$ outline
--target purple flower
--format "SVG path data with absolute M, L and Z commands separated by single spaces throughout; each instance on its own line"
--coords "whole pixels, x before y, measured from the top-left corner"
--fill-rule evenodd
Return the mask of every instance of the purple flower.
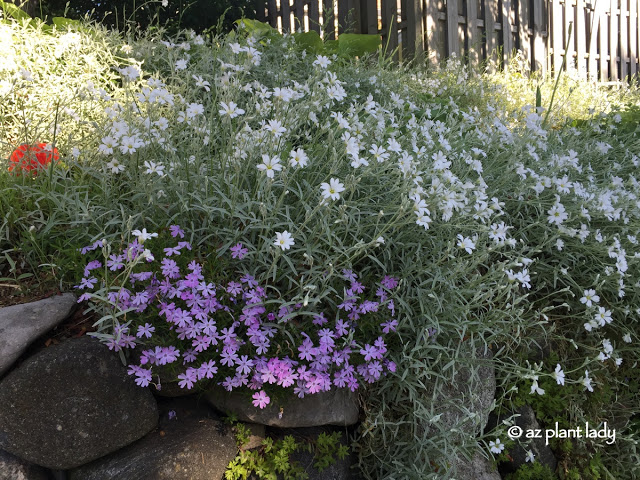
M 84 276 L 88 278 L 90 271 L 98 268 L 102 267 L 102 263 L 97 260 L 93 260 L 95 261 L 90 261 L 86 266 L 84 270 Z
M 100 240 L 95 242 L 91 245 L 90 246 L 86 246 L 81 249 L 80 250 L 83 255 L 90 251 L 96 250 L 98 248 L 103 246 L 103 242 L 104 241 Z
M 196 369 L 189 367 L 184 374 L 177 375 L 180 380 L 179 385 L 181 388 L 185 388 L 189 389 L 193 388 L 194 383 L 197 381 L 197 376 Z
M 143 335 L 147 338 L 151 338 L 152 334 L 155 330 L 155 327 L 146 322 L 144 326 L 140 325 L 138 328 L 136 335 L 140 339 Z
M 265 390 L 260 390 L 260 391 L 256 393 L 251 397 L 254 399 L 252 403 L 256 407 L 260 407 L 258 408 L 263 409 L 270 403 L 270 399 L 264 391 Z
M 183 230 L 177 225 L 172 225 L 170 227 L 169 226 L 172 237 L 174 237 L 174 238 L 178 236 L 183 239 L 185 235 Z
M 328 321 L 326 317 L 325 316 L 324 312 L 322 312 L 319 314 L 314 316 L 312 324 L 320 326 L 324 324 Z
M 357 275 L 352 272 L 352 270 L 347 269 L 343 269 L 342 271 L 343 277 L 344 279 L 352 282 L 356 281 L 357 277 Z
M 381 285 L 390 290 L 394 289 L 398 284 L 398 280 L 396 278 L 386 275 L 381 282 Z
M 387 322 L 380 323 L 383 328 L 383 333 L 387 334 L 391 331 L 395 332 L 398 324 L 397 320 L 393 319 L 391 319 Z
M 168 257 L 174 255 L 180 255 L 180 247 L 176 246 L 178 247 L 168 247 L 163 249 L 166 257 L 167 256 Z
M 82 289 L 88 288 L 89 289 L 93 289 L 96 283 L 97 283 L 97 279 L 95 277 L 92 277 L 88 278 L 82 278 L 81 283 L 80 285 L 75 286 L 75 288 Z
M 218 369 L 215 365 L 215 360 L 210 360 L 207 362 L 203 362 L 198 371 L 198 379 L 206 378 L 204 377 L 211 379 L 217 373 Z
M 175 410 L 170 410 L 168 413 L 168 419 L 171 420 L 176 419 L 177 417 Z
M 232 258 L 243 259 L 246 255 L 248 253 L 248 249 L 244 247 L 242 243 L 239 243 L 229 249 L 232 251 Z

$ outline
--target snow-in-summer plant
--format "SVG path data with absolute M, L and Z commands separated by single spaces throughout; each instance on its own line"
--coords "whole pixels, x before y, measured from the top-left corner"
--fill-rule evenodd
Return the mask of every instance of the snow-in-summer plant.
M 168 39 L 156 33 L 125 41 L 94 26 L 93 36 L 80 32 L 43 33 L 12 23 L 1 25 L 0 69 L 9 80 L 0 80 L 3 149 L 6 157 L 21 143 L 55 142 L 62 158 L 47 175 L 27 179 L 0 172 L 0 228 L 3 252 L 68 285 L 84 285 L 94 300 L 115 303 L 107 294 L 125 289 L 134 295 L 100 325 L 114 342 L 150 343 L 173 324 L 144 316 L 162 306 L 152 302 L 153 278 L 125 277 L 179 256 L 153 250 L 158 238 L 148 236 L 178 222 L 189 232 L 195 268 L 242 258 L 240 278 L 227 278 L 217 269 L 208 280 L 226 303 L 228 281 L 240 283 L 235 313 L 242 314 L 250 287 L 240 279 L 248 274 L 267 292 L 265 309 L 298 340 L 305 331 L 314 347 L 320 346 L 319 325 L 298 329 L 297 318 L 280 323 L 278 310 L 344 312 L 344 270 L 355 272 L 368 293 L 387 274 L 401 282 L 394 292 L 395 320 L 384 319 L 395 335 L 385 337 L 385 357 L 397 367 L 366 387 L 365 419 L 355 435 L 360 469 L 365 478 L 439 478 L 454 473 L 458 459 L 480 447 L 485 455 L 508 461 L 509 441 L 505 422 L 488 432 L 464 402 L 477 394 L 478 381 L 458 386 L 464 399 L 445 396 L 461 371 L 479 363 L 496 368 L 496 411 L 508 424 L 516 407 L 530 403 L 541 422 L 560 423 L 568 428 L 614 420 L 620 426 L 614 446 L 584 438 L 551 444 L 566 471 L 579 472 L 596 455 L 606 470 L 623 479 L 638 474 L 637 432 L 630 418 L 640 413 L 637 383 L 639 216 L 638 145 L 633 126 L 625 123 L 625 105 L 640 98 L 631 87 L 612 92 L 582 84 L 567 75 L 561 79 L 552 111 L 546 114 L 553 82 L 513 70 L 490 76 L 473 74 L 454 57 L 436 70 L 394 68 L 370 58 L 348 59 L 302 48 L 291 35 L 251 34 L 241 28 L 229 36 L 206 39 L 190 31 Z M 145 225 L 136 248 L 138 263 L 112 272 L 103 258 L 89 268 L 76 250 L 104 239 L 114 255 L 130 225 Z M 182 364 L 195 339 L 183 338 L 176 361 L 186 388 L 203 364 Z M 370 347 L 381 334 L 356 319 Z M 168 279 L 174 289 L 196 271 L 181 264 L 180 278 Z M 133 369 L 142 383 L 149 376 L 141 370 L 158 367 L 149 360 Z M 366 365 L 367 348 L 361 343 L 351 354 Z M 239 374 L 234 366 L 212 364 L 232 379 Z M 444 411 L 460 412 L 457 425 L 442 421 Z M 52 94 L 54 81 L 63 86 L 60 107 Z M 252 401 L 263 406 L 269 394 L 258 389 Z M 247 336 L 244 356 L 255 362 Z M 61 53 L 54 64 L 46 61 L 58 47 Z M 541 85 L 541 105 L 536 106 L 536 86 Z M 162 268 L 154 270 L 159 283 L 165 278 Z
M 340 388 L 358 389 L 359 382 L 372 383 L 395 369 L 395 364 L 387 358 L 387 334 L 395 330 L 395 305 L 390 293 L 399 284 L 395 278 L 386 275 L 375 288 L 375 292 L 368 292 L 354 272 L 345 270 L 343 274 L 346 285 L 336 312 L 326 312 L 319 304 L 309 305 L 308 300 L 293 303 L 276 296 L 268 285 L 262 285 L 250 274 L 231 275 L 221 283 L 213 283 L 206 276 L 203 266 L 190 254 L 192 247 L 179 225 L 171 225 L 169 230 L 176 243 L 155 254 L 147 247 L 158 234 L 136 229 L 132 233 L 136 238 L 120 252 L 113 252 L 107 241 L 98 241 L 82 249 L 83 255 L 98 250 L 103 258 L 87 262 L 81 283 L 75 287 L 83 292 L 78 301 L 87 301 L 102 314 L 96 335 L 113 351 L 140 347 L 139 360 L 130 361 L 129 372 L 142 388 L 154 383 L 157 389 L 163 388 L 158 370 L 167 365 L 176 367 L 178 386 L 190 390 L 200 381 L 219 384 L 228 391 L 243 387 L 253 391 L 253 405 L 262 409 L 270 403 L 269 390 L 288 389 L 299 397 Z M 232 258 L 241 260 L 249 253 L 241 242 L 230 249 Z

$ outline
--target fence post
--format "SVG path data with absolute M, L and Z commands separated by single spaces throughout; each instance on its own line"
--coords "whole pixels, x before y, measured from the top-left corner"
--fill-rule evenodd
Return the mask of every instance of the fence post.
M 407 20 L 407 33 L 408 43 L 406 46 L 406 52 L 409 57 L 414 57 L 418 62 L 422 61 L 424 50 L 423 7 L 423 3 L 422 0 L 407 0 L 407 12 L 406 16 Z

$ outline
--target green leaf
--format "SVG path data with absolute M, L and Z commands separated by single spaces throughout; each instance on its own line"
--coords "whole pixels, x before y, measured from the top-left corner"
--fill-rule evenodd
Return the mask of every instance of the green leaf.
M 356 34 L 345 34 L 338 36 L 338 50 L 339 54 L 347 56 L 361 56 L 367 53 L 375 53 L 382 44 L 380 35 Z
M 82 25 L 80 21 L 71 19 L 64 17 L 53 17 L 52 20 L 55 26 L 59 29 L 64 30 L 71 26 L 74 29 L 79 29 Z
M 250 35 L 261 37 L 278 34 L 277 30 L 270 26 L 269 24 L 255 20 L 243 18 L 236 21 L 235 23 Z
M 317 53 L 321 51 L 323 47 L 323 43 L 318 33 L 314 31 L 308 31 L 310 32 L 294 33 L 293 36 L 297 44 L 308 52 L 313 53 Z
M 4 13 L 6 17 L 10 17 L 19 20 L 30 20 L 31 16 L 15 5 L 11 3 L 4 2 L 3 0 L 0 0 L 0 7 Z

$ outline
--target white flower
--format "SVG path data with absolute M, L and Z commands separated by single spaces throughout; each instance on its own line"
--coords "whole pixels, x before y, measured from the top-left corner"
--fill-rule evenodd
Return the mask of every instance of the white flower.
M 533 463 L 535 458 L 533 451 L 529 450 L 526 454 L 525 462 L 528 462 Z
M 580 300 L 581 303 L 586 304 L 587 307 L 591 307 L 594 303 L 598 303 L 600 299 L 600 298 L 593 289 L 589 289 L 584 291 L 584 295 Z
M 127 67 L 120 69 L 119 72 L 124 76 L 126 81 L 132 81 L 140 77 L 141 73 L 136 66 L 127 66 Z
M 631 337 L 629 333 L 626 333 L 622 338 L 623 341 L 627 343 L 631 343 L 632 341 Z
M 277 120 L 269 120 L 268 124 L 264 126 L 264 129 L 270 132 L 277 138 L 279 138 L 282 134 L 286 132 L 286 128 L 284 127 L 283 126 L 281 122 Z
M 592 380 L 589 377 L 589 375 L 588 370 L 585 370 L 585 377 L 580 379 L 581 383 L 585 386 L 585 389 L 591 392 L 593 392 Z
M 603 307 L 598 307 L 599 311 L 595 315 L 595 319 L 601 327 L 606 325 L 607 324 L 612 322 L 612 312 Z
M 263 162 L 257 166 L 258 169 L 265 172 L 268 178 L 274 178 L 274 171 L 282 171 L 282 166 L 280 163 L 280 158 L 276 156 L 270 157 L 264 153 L 262 156 Z
M 502 441 L 498 438 L 494 441 L 490 441 L 489 443 L 490 449 L 492 453 L 500 454 L 504 449 L 505 445 L 500 442 Z
M 176 61 L 175 65 L 175 69 L 178 70 L 183 70 L 187 68 L 187 66 L 188 60 L 184 59 L 180 59 Z
M 562 224 L 564 220 L 568 219 L 568 215 L 566 212 L 564 206 L 560 203 L 556 203 L 552 208 L 548 210 L 548 221 L 550 224 L 554 224 L 558 225 Z
M 125 170 L 125 166 L 121 164 L 120 163 L 117 159 L 113 159 L 108 163 L 106 165 L 107 169 L 112 171 L 112 173 L 117 174 L 118 174 Z
M 313 63 L 313 65 L 316 65 L 321 67 L 322 68 L 327 68 L 331 62 L 326 56 L 318 55 L 316 59 Z
M 376 242 L 376 246 L 379 246 L 385 243 L 384 237 L 380 236 L 376 239 L 375 244 Z
M 545 391 L 545 390 L 539 387 L 538 382 L 538 377 L 537 375 L 533 377 L 533 381 L 531 389 L 530 394 L 536 393 L 539 395 L 544 395 Z
M 295 150 L 291 150 L 290 155 L 290 165 L 293 167 L 299 167 L 301 168 L 306 166 L 308 161 L 308 157 L 302 148 L 299 148 Z
M 234 118 L 245 113 L 244 109 L 237 108 L 237 104 L 230 100 L 229 104 L 223 102 L 219 102 L 222 108 L 218 111 L 220 115 L 227 115 L 231 118 Z
M 160 177 L 164 176 L 164 171 L 165 166 L 161 164 L 156 164 L 155 162 L 151 161 L 145 161 L 143 166 L 147 168 L 147 169 L 145 173 L 150 174 L 157 173 Z
M 553 377 L 556 381 L 558 385 L 560 385 L 564 386 L 565 379 L 565 375 L 559 363 L 557 365 L 553 374 L 552 375 Z
M 295 244 L 294 240 L 290 233 L 286 230 L 282 232 L 276 232 L 276 238 L 274 242 L 274 245 L 281 248 L 283 250 L 288 250 L 291 246 Z
M 192 76 L 192 77 L 195 81 L 197 86 L 205 89 L 206 92 L 210 91 L 210 83 L 202 78 L 201 76 L 193 75 Z
M 132 235 L 136 236 L 138 240 L 139 243 L 142 243 L 147 240 L 158 236 L 158 234 L 156 233 L 148 233 L 144 227 L 141 231 L 137 229 L 132 231 Z
M 337 179 L 331 178 L 329 183 L 322 183 L 321 186 L 323 198 L 326 199 L 338 200 L 340 197 L 340 193 L 344 191 L 345 189 L 344 185 Z
M 457 245 L 460 248 L 464 249 L 467 253 L 471 254 L 474 249 L 475 249 L 475 243 L 469 238 L 468 237 L 464 237 L 460 234 L 457 235 L 458 240 Z

